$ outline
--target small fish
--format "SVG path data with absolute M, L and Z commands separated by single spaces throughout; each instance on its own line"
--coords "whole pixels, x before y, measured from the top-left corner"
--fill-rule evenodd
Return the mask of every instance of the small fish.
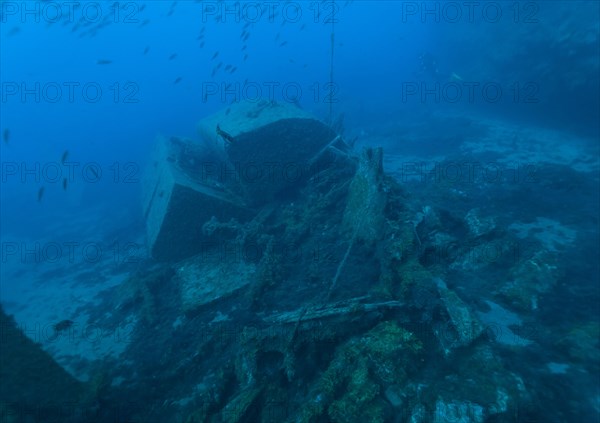
M 250 35 L 250 33 L 247 33 L 242 39 L 242 41 L 247 41 Z
M 68 181 L 67 183 L 67 178 L 65 178 L 67 177 L 63 178 L 62 185 L 64 190 L 66 191 L 67 189 Z
M 306 24 L 302 24 L 300 28 L 301 31 L 305 29 L 306 28 Z
M 46 187 L 40 187 L 38 191 L 37 197 L 37 201 L 40 202 L 42 199 L 44 194 L 45 188 Z
M 234 142 L 234 138 L 229 134 L 222 130 L 221 129 L 219 125 L 218 124 L 216 130 L 217 136 L 218 136 L 222 137 L 224 140 L 230 143 L 232 143 Z
M 96 63 L 99 65 L 104 65 L 111 64 L 112 62 L 112 60 L 100 59 L 99 61 L 98 59 Z
M 232 74 L 237 70 L 237 66 L 236 68 L 235 66 L 231 68 L 230 73 Z
M 201 48 L 203 48 L 205 44 L 205 43 L 206 42 L 202 41 L 199 46 Z
M 463 81 L 463 78 L 459 76 L 459 75 L 454 72 L 451 73 L 450 79 L 453 81 Z
M 140 28 L 146 26 L 150 21 L 149 19 L 145 19 L 139 26 Z
M 146 55 L 149 51 L 150 47 L 148 46 L 144 49 L 143 54 Z
M 3 140 L 5 144 L 8 144 L 10 139 L 10 131 L 9 129 L 5 129 L 3 132 Z
M 7 36 L 13 36 L 20 32 L 20 28 L 18 26 L 14 26 L 7 34 Z
M 283 42 L 279 44 L 279 47 L 283 47 L 283 46 L 287 45 L 287 41 L 283 41 Z
M 67 330 L 73 326 L 74 322 L 70 320 L 67 319 L 57 323 L 52 326 L 55 332 L 48 340 L 53 341 L 57 339 L 60 335 L 60 333 Z
M 248 57 L 248 54 L 245 54 L 243 58 L 243 61 L 246 61 Z
M 216 69 L 222 68 L 221 67 L 223 64 L 223 62 L 219 62 L 217 66 L 216 65 Z
M 176 58 L 178 56 L 176 55 L 178 54 L 174 53 L 169 56 L 169 60 L 172 60 Z
M 241 49 L 243 51 L 245 51 L 247 49 L 247 45 L 243 45 Z
M 177 77 L 174 82 L 174 84 L 178 84 L 182 79 L 182 77 Z
M 54 330 L 58 332 L 64 331 L 65 330 L 73 326 L 74 322 L 70 320 L 66 319 L 60 322 L 53 325 Z
M 213 60 L 219 55 L 219 51 L 218 51 L 214 53 L 211 59 L 212 60 Z
M 69 151 L 67 150 L 65 150 L 62 155 L 61 158 L 61 162 L 64 166 L 64 164 L 68 157 L 69 153 Z
M 233 65 L 229 64 L 225 66 L 224 70 L 226 71 L 232 68 L 232 66 Z
M 228 115 L 230 112 L 230 108 L 227 108 L 225 114 L 226 115 Z

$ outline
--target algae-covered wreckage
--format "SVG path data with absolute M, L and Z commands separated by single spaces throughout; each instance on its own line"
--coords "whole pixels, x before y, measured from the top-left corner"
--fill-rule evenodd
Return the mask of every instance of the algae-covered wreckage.
M 441 265 L 423 260 L 425 247 L 416 228 L 434 221 L 431 211 L 414 201 L 383 168 L 383 152 L 380 147 L 354 151 L 340 134 L 295 106 L 262 102 L 237 104 L 199 122 L 200 141 L 159 137 L 146 175 L 143 204 L 149 250 L 157 263 L 136 273 L 110 299 L 115 313 L 134 314 L 137 322 L 130 343 L 119 361 L 108 361 L 100 371 L 103 389 L 93 388 L 96 421 L 113 421 L 117 409 L 120 421 L 153 422 L 460 422 L 514 421 L 514 413 L 529 398 L 519 377 L 507 369 L 486 340 L 490 334 L 458 294 L 445 285 Z

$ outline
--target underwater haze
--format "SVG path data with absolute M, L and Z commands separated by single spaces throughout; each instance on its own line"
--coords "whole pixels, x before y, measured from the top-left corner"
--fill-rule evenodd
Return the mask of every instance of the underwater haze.
M 599 422 L 600 411 L 600 3 L 596 1 L 367 1 L 363 0 L 265 1 L 20 1 L 0 0 L 0 319 L 0 421 L 15 422 Z

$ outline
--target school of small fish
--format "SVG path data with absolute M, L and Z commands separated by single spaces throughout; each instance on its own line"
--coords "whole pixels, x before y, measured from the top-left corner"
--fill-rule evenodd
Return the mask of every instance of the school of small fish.
M 80 19 L 75 21 L 66 14 L 62 15 L 60 19 L 48 22 L 48 26 L 59 24 L 65 27 L 70 25 L 70 32 L 77 34 L 78 38 L 94 38 L 105 28 L 109 26 L 116 16 L 125 17 L 129 15 L 137 17 L 138 28 L 144 28 L 152 24 L 151 20 L 143 17 L 143 13 L 150 2 L 141 3 L 114 1 L 110 7 L 114 13 L 105 13 L 103 17 L 97 21 L 87 18 L 82 13 Z M 225 56 L 232 57 L 230 52 L 225 53 L 217 49 L 209 53 L 205 63 L 210 66 L 210 77 L 215 78 L 221 72 L 231 75 L 235 74 L 241 66 L 249 60 L 252 43 L 252 31 L 255 22 L 248 21 L 242 25 L 239 37 L 240 49 L 237 62 L 229 63 L 220 58 Z M 208 45 L 211 32 L 209 22 L 202 22 L 196 39 L 199 49 L 203 50 Z M 283 49 L 289 47 L 289 42 L 285 39 L 281 29 L 286 23 L 287 19 L 281 19 L 281 24 L 274 38 L 274 47 Z M 105 57 L 96 58 L 96 64 L 100 66 L 109 66 L 118 62 L 115 58 Z M 167 18 L 172 17 L 177 11 L 178 1 L 173 1 L 163 16 Z M 22 30 L 20 26 L 14 26 L 5 33 L 7 37 L 18 37 Z M 8 146 L 11 142 L 11 129 L 5 128 L 2 132 L 3 143 Z M 179 52 L 172 52 L 165 59 L 176 66 Z M 243 2 L 237 1 L 232 4 L 227 4 L 226 10 L 239 10 Z M 143 56 L 149 56 L 153 48 L 149 45 L 145 45 L 141 51 Z M 41 203 L 45 193 L 45 187 L 38 188 L 37 201 Z M 172 81 L 173 85 L 181 84 L 184 79 L 182 75 L 176 75 Z M 214 20 L 217 24 L 223 22 L 223 13 L 215 13 Z M 278 18 L 280 12 L 276 9 L 268 17 L 270 22 Z M 67 161 L 69 153 L 66 149 L 61 158 L 62 165 Z M 299 33 L 307 29 L 307 23 L 302 23 L 297 26 Z M 68 179 L 63 177 L 62 186 L 66 192 L 68 186 Z M 343 7 L 349 6 L 354 0 L 348 0 L 344 2 Z M 81 4 L 75 3 L 73 7 L 73 11 L 81 8 Z M 261 11 L 261 19 L 268 9 L 264 7 Z M 295 59 L 290 57 L 288 63 L 297 64 Z M 331 3 L 331 0 L 321 0 L 319 4 Z M 308 64 L 303 62 L 302 67 L 307 68 Z M 193 0 L 197 3 L 202 3 L 202 0 Z M 93 173 L 98 176 L 96 171 L 92 169 Z M 227 3 L 222 0 L 217 3 Z M 247 77 L 244 82 L 248 81 Z

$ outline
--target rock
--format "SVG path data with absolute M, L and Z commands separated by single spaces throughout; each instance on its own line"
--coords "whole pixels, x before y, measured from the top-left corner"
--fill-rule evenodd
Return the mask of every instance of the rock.
M 183 261 L 176 271 L 176 275 L 181 287 L 181 299 L 184 312 L 190 312 L 201 306 L 205 305 L 231 294 L 247 286 L 255 279 L 255 266 L 247 263 L 235 256 L 207 256 L 202 254 Z
M 401 388 L 397 385 L 390 385 L 385 389 L 384 393 L 385 397 L 390 403 L 394 408 L 399 409 L 402 407 L 403 403 L 402 392 Z
M 428 421 L 427 416 L 427 411 L 424 405 L 420 404 L 417 404 L 412 410 L 409 422 L 412 423 L 423 423 Z
M 490 216 L 481 216 L 481 212 L 479 208 L 475 208 L 470 210 L 465 217 L 465 221 L 469 229 L 470 235 L 476 238 L 490 234 L 496 227 L 496 223 L 494 218 Z
M 258 387 L 249 387 L 242 391 L 225 406 L 221 414 L 223 423 L 236 423 L 246 421 L 245 415 L 249 412 L 249 410 L 257 401 L 264 387 L 260 386 Z
M 73 416 L 73 404 L 77 404 L 84 409 L 91 407 L 95 399 L 91 395 L 86 398 L 84 395 L 87 390 L 85 385 L 74 378 L 53 360 L 51 356 L 40 348 L 40 344 L 34 342 L 26 336 L 17 326 L 13 318 L 5 314 L 4 310 L 0 307 L 1 346 L 0 375 L 0 410 L 2 417 L 2 421 L 10 421 L 11 417 L 19 416 L 18 421 L 30 421 L 26 418 L 33 416 L 43 416 L 45 421 L 66 421 Z
M 485 417 L 484 408 L 479 405 L 468 401 L 460 402 L 455 401 L 447 402 L 441 399 L 438 399 L 435 405 L 435 409 L 433 419 L 433 423 L 480 423 L 485 421 Z
M 364 150 L 361 156 L 358 169 L 350 185 L 348 199 L 344 213 L 343 224 L 346 230 L 352 235 L 352 239 L 358 241 L 360 240 L 371 246 L 383 238 L 382 233 L 385 221 L 384 211 L 386 202 L 386 196 L 382 188 L 383 167 L 382 166 L 383 151 L 380 147 L 375 149 L 369 148 Z
M 445 328 L 438 330 L 438 338 L 446 353 L 449 353 L 452 349 L 470 344 L 482 334 L 484 328 L 474 314 L 470 310 L 468 306 L 452 291 L 448 289 L 444 281 L 436 277 L 436 282 L 440 296 L 440 299 L 449 319 Z
M 499 289 L 499 294 L 508 301 L 512 306 L 520 311 L 525 311 L 529 312 L 537 309 L 539 300 L 545 294 L 555 288 L 562 275 L 557 254 L 542 249 L 533 253 L 533 257 L 526 260 L 519 260 L 510 270 L 510 277 Z

